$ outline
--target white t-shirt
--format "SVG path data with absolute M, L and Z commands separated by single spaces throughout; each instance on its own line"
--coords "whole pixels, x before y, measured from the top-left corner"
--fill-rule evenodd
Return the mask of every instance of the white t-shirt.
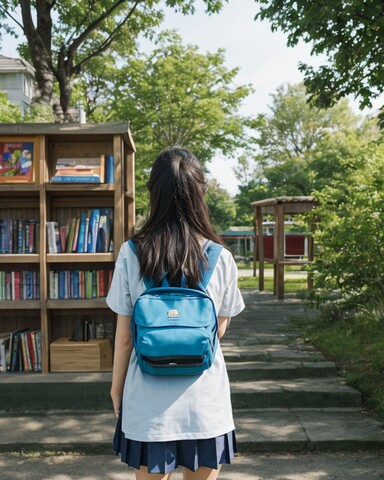
M 213 365 L 200 375 L 182 376 L 158 376 L 142 373 L 138 364 L 135 351 L 132 353 L 124 387 L 122 410 L 123 411 L 122 428 L 126 438 L 139 441 L 164 441 L 212 438 L 232 431 L 234 427 L 230 397 L 229 381 L 222 352 L 219 344 Z M 116 313 L 128 316 L 132 314 L 133 306 L 140 295 L 146 288 L 139 274 L 139 264 L 136 256 L 126 241 L 122 246 L 116 264 L 112 282 L 107 298 L 107 304 Z M 213 300 L 218 316 L 233 317 L 240 313 L 245 306 L 237 284 L 237 268 L 231 253 L 223 248 L 207 288 L 207 292 Z

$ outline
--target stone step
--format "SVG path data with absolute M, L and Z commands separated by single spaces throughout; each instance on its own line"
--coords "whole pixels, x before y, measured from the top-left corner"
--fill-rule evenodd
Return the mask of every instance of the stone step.
M 326 361 L 325 357 L 319 352 L 311 350 L 300 350 L 289 348 L 288 346 L 279 344 L 274 344 L 272 345 L 233 346 L 229 345 L 223 345 L 222 348 L 224 356 L 227 362 L 242 361 L 256 361 L 279 362 L 293 361 L 308 362 L 322 362 Z
M 291 409 L 264 409 L 234 410 L 237 437 L 242 453 L 265 452 L 319 451 L 334 451 L 369 450 L 382 449 L 384 445 L 384 429 L 381 423 L 371 418 L 359 408 Z
M 384 448 L 384 434 L 383 425 L 372 419 L 360 410 L 355 408 L 305 409 L 263 409 L 234 410 L 237 439 L 241 453 L 266 452 L 324 451 L 372 450 Z M 115 419 L 112 411 L 92 413 L 83 411 L 75 412 L 50 412 L 30 412 L 21 414 L 0 412 L 0 431 L 8 433 L 0 436 L 0 453 L 11 452 L 22 452 L 30 455 L 39 452 L 76 452 L 76 454 L 111 454 L 111 442 L 115 426 Z
M 340 378 L 336 377 L 324 378 L 280 380 L 264 380 L 256 382 L 231 382 L 232 404 L 234 408 L 240 409 L 259 408 L 318 408 L 355 407 L 361 405 L 361 393 L 354 389 L 344 384 Z
M 297 361 L 285 362 L 242 362 L 227 362 L 227 369 L 230 380 L 234 382 L 239 381 L 252 381 L 272 379 L 283 379 L 325 377 L 335 377 L 337 373 L 336 365 L 332 362 L 301 362 Z
M 91 410 L 109 410 L 111 406 L 110 394 L 111 376 L 110 371 L 100 373 L 61 373 L 39 374 L 13 374 L 7 373 L 1 374 L 0 393 L 0 409 L 9 411 L 60 410 L 83 410 L 87 407 Z

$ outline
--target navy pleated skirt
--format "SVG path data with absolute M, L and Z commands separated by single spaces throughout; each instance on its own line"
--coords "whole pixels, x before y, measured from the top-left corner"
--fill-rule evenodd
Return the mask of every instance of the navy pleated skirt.
M 122 430 L 122 421 L 120 415 L 117 422 L 113 443 L 113 448 L 116 453 L 121 455 L 121 461 L 132 467 L 138 469 L 142 466 L 146 466 L 149 473 L 166 474 L 179 467 L 185 467 L 195 472 L 200 467 L 206 467 L 216 469 L 222 464 L 230 464 L 237 451 L 235 432 L 233 431 L 215 438 L 198 440 L 184 440 L 161 442 L 143 442 L 127 439 Z

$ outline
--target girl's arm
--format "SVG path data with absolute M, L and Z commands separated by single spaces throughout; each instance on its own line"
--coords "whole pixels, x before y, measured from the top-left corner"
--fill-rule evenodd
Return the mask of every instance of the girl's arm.
M 230 318 L 228 317 L 220 317 L 219 315 L 218 319 L 219 327 L 218 336 L 220 340 L 224 335 L 229 324 L 230 320 Z
M 121 408 L 124 384 L 130 358 L 133 348 L 131 329 L 131 317 L 129 316 L 118 315 L 115 337 L 115 341 L 114 360 L 112 377 L 111 396 L 115 415 L 118 416 Z

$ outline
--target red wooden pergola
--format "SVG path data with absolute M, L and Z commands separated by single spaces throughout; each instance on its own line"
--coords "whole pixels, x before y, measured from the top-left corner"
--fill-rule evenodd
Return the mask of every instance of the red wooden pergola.
M 273 263 L 274 269 L 274 294 L 280 299 L 284 299 L 284 269 L 285 265 L 303 265 L 312 263 L 314 256 L 312 236 L 308 235 L 308 250 L 307 259 L 285 259 L 284 250 L 285 233 L 284 224 L 285 214 L 291 217 L 296 214 L 301 214 L 310 211 L 316 204 L 316 199 L 312 196 L 288 196 L 286 197 L 277 197 L 253 202 L 251 205 L 254 210 L 254 227 L 255 235 L 253 265 L 254 271 L 254 276 L 256 276 L 257 259 L 259 262 L 259 291 L 264 290 L 264 262 Z M 263 229 L 263 216 L 266 214 L 273 214 L 275 226 L 274 229 L 274 254 L 273 258 L 264 258 L 264 252 Z M 307 278 L 308 288 L 313 288 L 313 280 L 312 275 L 309 271 Z

